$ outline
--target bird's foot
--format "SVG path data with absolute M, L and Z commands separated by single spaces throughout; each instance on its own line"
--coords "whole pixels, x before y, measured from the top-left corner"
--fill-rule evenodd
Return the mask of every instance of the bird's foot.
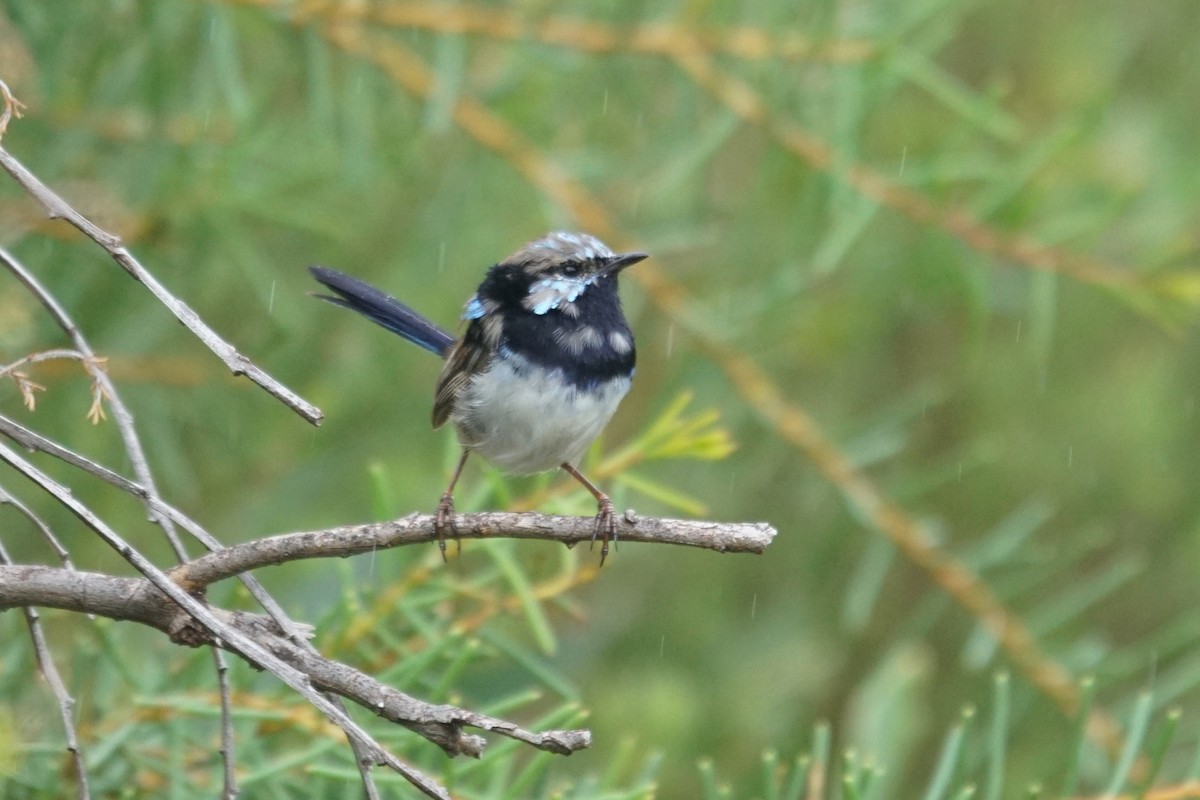
M 443 494 L 439 503 L 435 517 L 434 525 L 438 540 L 438 544 L 444 563 L 446 559 L 446 538 L 447 532 L 455 538 L 457 552 L 461 555 L 461 543 L 457 526 L 452 493 L 448 492 Z
M 597 538 L 601 538 L 600 566 L 603 566 L 609 551 L 609 542 L 613 542 L 615 547 L 618 537 L 615 522 L 614 508 L 612 502 L 607 496 L 602 494 L 598 499 L 598 512 L 595 518 L 592 539 L 592 546 L 593 550 Z

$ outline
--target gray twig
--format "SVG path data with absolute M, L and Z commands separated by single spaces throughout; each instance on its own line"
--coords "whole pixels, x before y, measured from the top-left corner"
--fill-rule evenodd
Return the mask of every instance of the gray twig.
M 42 305 L 67 336 L 71 339 L 93 378 L 94 386 L 93 408 L 89 415 L 95 419 L 102 416 L 101 401 L 107 399 L 132 467 L 143 488 L 142 501 L 147 507 L 150 519 L 159 526 L 179 561 L 187 561 L 188 555 L 178 535 L 171 517 L 155 507 L 154 501 L 161 501 L 151 469 L 135 425 L 132 413 L 124 403 L 116 386 L 105 370 L 96 367 L 101 361 L 80 329 L 53 295 L 9 252 L 0 247 L 0 260 Z M 223 767 L 223 795 L 226 800 L 234 800 L 238 793 L 236 779 L 231 692 L 225 655 L 215 647 L 212 652 L 221 704 L 221 756 Z
M 86 361 L 88 357 L 79 351 L 67 349 L 53 349 L 27 355 L 5 365 L 0 365 L 0 378 L 18 370 L 22 367 L 56 359 L 67 359 L 81 361 Z
M 114 549 L 156 588 L 187 613 L 188 625 L 221 646 L 274 675 L 303 697 L 349 736 L 358 740 L 371 762 L 389 766 L 429 797 L 450 800 L 448 793 L 433 780 L 387 751 L 367 732 L 313 686 L 308 676 L 285 662 L 253 639 L 223 621 L 205 603 L 182 589 L 72 495 L 70 491 L 53 480 L 6 445 L 0 444 L 0 458 L 43 489 Z M 28 569 L 23 567 L 7 567 L 4 569 Z
M 31 522 L 54 551 L 56 556 L 67 569 L 75 569 L 69 554 L 52 529 L 39 517 L 23 503 L 2 489 L 0 489 L 0 505 L 6 504 L 13 507 Z
M 223 549 L 221 543 L 199 524 L 142 486 L 95 462 L 60 445 L 0 414 L 0 432 L 24 448 L 43 452 L 91 474 L 142 501 L 157 515 L 161 515 L 186 531 L 210 550 Z M 300 627 L 290 619 L 279 605 L 252 575 L 242 574 L 239 579 L 254 598 L 296 646 L 316 652 Z M 369 800 L 379 796 L 370 772 L 372 762 L 362 744 L 352 737 L 348 736 L 364 785 L 365 792 Z M 223 722 L 223 747 L 227 737 L 232 735 L 231 722 Z M 344 712 L 344 705 L 339 697 L 330 697 L 331 702 Z
M 158 491 L 147 458 L 136 429 L 132 413 L 124 403 L 115 384 L 105 370 L 93 369 L 91 374 L 107 400 L 134 472 L 146 492 L 140 499 L 145 502 L 152 498 L 158 498 Z M 29 270 L 7 250 L 0 246 L 0 261 L 41 304 L 60 328 L 72 341 L 79 353 L 83 355 L 85 364 L 96 364 L 101 360 L 65 309 Z M 160 526 L 180 562 L 187 559 L 187 554 L 169 519 L 153 508 L 149 508 L 151 520 Z
M 145 286 L 172 314 L 226 364 L 234 375 L 244 375 L 311 423 L 319 424 L 323 418 L 322 411 L 270 376 L 218 335 L 184 302 L 173 295 L 150 273 L 142 266 L 123 244 L 120 238 L 94 224 L 43 183 L 16 158 L 0 146 L 0 166 L 40 204 L 51 219 L 63 219 L 99 245 L 130 275 Z
M 75 771 L 77 800 L 89 800 L 90 792 L 86 768 L 75 725 L 73 711 L 74 702 L 58 672 L 41 625 L 39 611 L 32 605 L 25 605 L 22 609 L 33 642 L 35 655 L 40 671 L 45 678 L 58 704 L 67 743 L 67 748 L 71 755 Z M 25 516 L 57 546 L 56 539 L 45 522 L 19 501 L 0 488 L 0 504 L 8 504 Z M 0 542 L 0 565 L 10 565 L 14 562 Z M 75 572 L 64 549 L 59 555 L 65 566 L 62 572 Z
M 156 514 L 161 514 L 186 531 L 211 550 L 221 549 L 221 543 L 196 522 L 155 495 L 151 495 L 144 487 L 95 462 L 64 447 L 0 414 L 0 432 L 27 449 L 41 451 L 93 475 L 144 502 Z M 238 577 L 251 594 L 295 645 L 316 652 L 300 627 L 291 620 L 277 603 L 253 576 L 244 573 Z M 364 745 L 347 733 L 364 785 L 364 790 L 369 800 L 378 797 L 378 792 L 370 772 L 373 761 Z M 232 734 L 230 722 L 223 722 L 223 745 Z M 331 696 L 330 701 L 344 713 L 346 708 L 339 697 Z M 232 784 L 226 782 L 227 793 Z
M 141 485 L 21 425 L 10 418 L 0 415 L 0 433 L 25 449 L 46 453 L 95 476 L 145 503 L 154 513 L 163 515 L 202 543 L 210 551 L 223 550 L 224 546 L 214 536 L 192 519 L 157 496 L 151 494 Z M 238 577 L 254 598 L 296 644 L 300 644 L 307 641 L 302 630 L 292 622 L 274 600 L 252 576 L 245 574 Z
M 300 673 L 315 687 L 336 693 L 390 721 L 411 729 L 438 745 L 449 755 L 480 756 L 486 743 L 481 737 L 463 732 L 464 726 L 490 731 L 554 754 L 567 755 L 590 746 L 591 736 L 587 730 L 557 730 L 535 733 L 500 719 L 448 705 L 433 705 L 409 696 L 348 665 L 333 661 L 292 643 L 269 617 L 206 607 L 227 633 L 216 636 L 209 626 L 198 627 L 191 613 L 177 607 L 146 578 L 126 578 L 38 565 L 0 566 L 0 608 L 39 605 L 137 622 L 167 633 L 175 642 L 192 646 L 211 644 L 243 654 L 228 634 L 231 630 L 257 644 Z

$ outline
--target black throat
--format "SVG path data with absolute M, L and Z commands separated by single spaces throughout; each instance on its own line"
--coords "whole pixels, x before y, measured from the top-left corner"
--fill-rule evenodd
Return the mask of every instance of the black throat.
M 521 356 L 532 365 L 560 372 L 565 380 L 579 388 L 586 389 L 616 378 L 627 378 L 633 373 L 636 357 L 633 335 L 621 308 L 616 276 L 598 276 L 573 300 L 538 315 L 523 305 L 530 288 L 541 277 L 528 275 L 523 268 L 500 264 L 492 268 L 478 292 L 479 298 L 494 302 L 497 308 L 488 315 L 498 315 L 504 320 L 499 347 Z M 474 320 L 466 335 L 481 327 L 482 320 Z

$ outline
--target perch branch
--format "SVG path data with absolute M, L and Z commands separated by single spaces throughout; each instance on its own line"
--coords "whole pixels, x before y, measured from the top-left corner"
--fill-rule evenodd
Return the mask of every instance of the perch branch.
M 435 706 L 376 685 L 375 680 L 319 656 L 302 637 L 291 636 L 291 643 L 273 632 L 270 650 L 311 677 L 317 685 L 344 696 L 425 736 L 449 752 L 477 755 L 482 741 L 456 734 L 456 727 L 464 725 L 490 730 L 552 752 L 569 752 L 582 746 L 586 731 L 531 733 L 507 722 L 449 706 Z M 276 536 L 214 551 L 173 569 L 168 577 L 188 592 L 197 593 L 213 582 L 235 576 L 258 585 L 246 572 L 254 568 L 304 558 L 348 556 L 391 547 L 435 541 L 436 536 L 431 515 L 412 515 L 398 521 Z M 698 546 L 725 552 L 762 552 L 776 534 L 769 525 L 664 520 L 627 513 L 619 518 L 619 534 L 626 541 L 654 542 Z M 545 539 L 571 545 L 591 539 L 594 521 L 586 517 L 556 517 L 538 514 L 495 513 L 460 515 L 457 527 L 464 538 L 508 537 Z M 46 452 L 96 476 L 139 498 L 146 499 L 144 488 L 0 415 L 0 432 L 24 448 Z M 156 499 L 148 499 L 151 506 L 212 547 L 217 542 L 180 512 Z M 288 630 L 293 624 L 284 616 L 272 630 Z M 43 597 L 40 604 L 81 610 Z M 387 698 L 384 707 L 378 706 L 380 696 Z M 167 631 L 162 624 L 146 623 Z M 104 608 L 96 612 L 109 615 Z
M 413 514 L 397 520 L 273 536 L 217 550 L 174 568 L 169 575 L 181 586 L 193 592 L 221 580 L 261 567 L 306 558 L 345 557 L 400 546 L 437 541 L 434 515 Z M 629 510 L 617 518 L 618 541 L 683 545 L 725 552 L 762 553 L 777 531 L 767 523 L 730 523 L 665 519 L 640 516 Z M 571 547 L 582 542 L 591 543 L 594 533 L 593 517 L 554 516 L 537 513 L 496 512 L 460 515 L 455 519 L 460 539 L 508 538 L 556 541 Z
M 320 656 L 281 611 L 272 628 L 268 649 L 309 676 L 317 686 L 362 704 L 371 710 L 426 737 L 449 753 L 480 755 L 483 745 L 483 739 L 461 735 L 457 730 L 464 725 L 489 730 L 552 752 L 565 753 L 582 747 L 588 736 L 586 731 L 531 733 L 511 723 L 451 706 L 429 704 L 379 685 L 371 678 Z M 210 546 L 219 546 L 215 539 L 183 514 L 160 500 L 146 497 L 145 490 L 137 484 L 0 415 L 0 431 L 22 447 L 48 453 L 92 474 L 146 502 Z M 41 605 L 80 610 L 77 599 L 74 605 L 64 605 L 59 593 L 35 592 L 33 596 L 42 596 Z M 182 628 L 182 622 L 156 624 L 152 613 L 145 611 L 132 618 L 163 630 Z M 192 633 L 196 644 L 216 643 L 212 636 L 202 633 Z M 249 574 L 237 576 L 253 590 L 261 587 Z M 84 593 L 89 598 L 103 584 L 93 583 Z M 97 613 L 110 617 L 111 608 L 101 606 Z M 254 631 L 268 630 L 266 623 L 255 623 Z M 186 621 L 186 616 L 174 608 L 177 619 Z M 268 611 L 274 612 L 274 604 L 267 595 Z M 365 540 L 356 539 L 365 550 L 371 547 Z M 287 641 L 277 632 L 282 630 L 291 641 Z M 277 563 L 277 554 L 265 563 Z M 93 582 L 108 576 L 88 577 Z M 417 536 L 411 541 L 424 541 L 425 537 Z M 242 614 L 243 619 L 261 619 Z M 115 597 L 118 593 L 109 590 L 108 596 Z M 382 695 L 386 705 L 378 706 Z M 132 591 L 128 583 L 123 591 Z

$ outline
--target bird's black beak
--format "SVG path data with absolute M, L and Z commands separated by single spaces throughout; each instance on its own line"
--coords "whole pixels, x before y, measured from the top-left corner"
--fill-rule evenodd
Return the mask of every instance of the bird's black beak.
M 604 270 L 604 274 L 609 275 L 615 275 L 627 267 L 637 263 L 649 257 L 649 254 L 641 252 L 632 252 L 614 256 L 608 263 Z

